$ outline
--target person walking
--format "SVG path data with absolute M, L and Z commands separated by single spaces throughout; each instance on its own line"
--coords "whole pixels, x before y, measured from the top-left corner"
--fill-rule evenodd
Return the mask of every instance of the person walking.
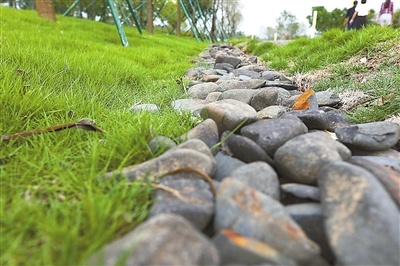
M 346 16 L 343 24 L 344 25 L 346 30 L 350 30 L 350 29 L 354 28 L 352 24 L 350 24 L 350 21 L 355 11 L 355 9 L 358 3 L 358 1 L 354 1 L 353 4 L 353 6 L 347 10 Z
M 394 10 L 393 3 L 391 0 L 387 0 L 381 4 L 380 12 L 379 13 L 377 17 L 377 22 L 382 26 L 388 25 L 392 25 L 394 20 Z
M 356 6 L 355 11 L 350 21 L 350 24 L 354 24 L 354 28 L 358 30 L 365 26 L 367 23 L 367 17 L 369 14 L 370 10 L 367 4 L 367 0 L 361 0 L 361 3 Z

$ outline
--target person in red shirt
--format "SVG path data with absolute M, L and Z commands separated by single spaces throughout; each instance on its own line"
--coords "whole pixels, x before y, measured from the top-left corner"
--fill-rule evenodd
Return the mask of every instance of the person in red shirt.
M 383 26 L 386 25 L 391 25 L 393 24 L 394 16 L 394 10 L 393 3 L 391 0 L 387 0 L 381 4 L 380 12 L 379 13 L 377 18 L 377 22 L 381 25 Z

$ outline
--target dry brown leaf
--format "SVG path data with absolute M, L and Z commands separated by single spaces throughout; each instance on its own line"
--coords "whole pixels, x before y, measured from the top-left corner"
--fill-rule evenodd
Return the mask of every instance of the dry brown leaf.
M 316 92 L 314 90 L 310 89 L 311 90 L 307 90 L 300 95 L 300 96 L 295 102 L 293 106 L 293 110 L 305 110 L 311 105 L 311 101 L 310 97 Z

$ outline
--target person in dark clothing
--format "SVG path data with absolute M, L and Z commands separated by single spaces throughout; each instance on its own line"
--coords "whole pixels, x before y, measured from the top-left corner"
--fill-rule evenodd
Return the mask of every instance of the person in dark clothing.
M 356 7 L 358 3 L 358 1 L 354 1 L 353 4 L 353 6 L 347 10 L 346 16 L 344 22 L 345 29 L 348 30 L 352 29 L 354 25 L 350 24 L 350 21 L 355 11 Z

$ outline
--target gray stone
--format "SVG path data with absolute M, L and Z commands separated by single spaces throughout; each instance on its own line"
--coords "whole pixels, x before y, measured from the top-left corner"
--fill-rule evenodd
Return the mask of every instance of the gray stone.
M 209 94 L 208 94 L 205 100 L 209 103 L 213 102 L 218 101 L 222 93 L 223 92 L 213 92 Z
M 281 73 L 276 71 L 267 70 L 262 72 L 262 78 L 271 81 L 291 81 L 290 79 L 285 76 Z
M 182 172 L 162 178 L 160 185 L 161 185 L 178 193 L 179 197 L 174 193 L 165 189 L 158 189 L 155 194 L 154 201 L 148 218 L 165 213 L 171 213 L 180 215 L 190 221 L 194 226 L 200 230 L 203 230 L 209 224 L 214 213 L 214 200 L 208 183 L 202 180 L 202 177 L 192 172 Z
M 153 154 L 161 153 L 177 146 L 175 142 L 171 139 L 167 137 L 163 136 L 155 136 L 148 144 L 148 145 L 150 149 Z
M 325 112 L 322 110 L 297 110 L 286 113 L 286 115 L 293 115 L 297 117 L 307 126 L 309 130 L 314 129 L 326 130 L 333 131 L 338 127 L 347 126 L 352 124 L 345 116 L 338 112 Z M 281 117 L 285 119 L 285 116 Z
M 222 92 L 233 89 L 257 89 L 261 87 L 262 87 L 265 82 L 266 81 L 255 79 L 254 79 L 246 81 L 234 80 L 222 80 L 222 79 L 217 82 L 217 83 L 220 87 Z
M 281 253 L 266 243 L 239 235 L 231 230 L 223 230 L 213 238 L 213 242 L 219 253 L 222 266 L 223 265 L 278 265 L 293 266 L 297 265 L 294 260 Z
M 213 243 L 200 233 L 186 220 L 180 216 L 171 214 L 161 214 L 141 224 L 132 231 L 120 238 L 107 245 L 89 259 L 89 265 L 105 265 L 109 266 L 120 265 L 219 265 L 219 255 Z
M 160 112 L 160 110 L 158 106 L 154 104 L 138 104 L 140 105 L 136 105 L 132 106 L 130 110 L 133 112 L 139 112 L 144 111 L 158 113 L 156 112 Z
M 387 149 L 395 145 L 399 141 L 400 133 L 400 126 L 393 122 L 385 122 L 376 122 L 361 124 L 350 126 L 337 128 L 335 132 L 339 141 L 343 143 L 352 147 L 364 150 L 374 151 L 378 151 Z
M 284 193 L 293 195 L 294 196 L 301 199 L 309 199 L 318 202 L 320 201 L 320 191 L 318 187 L 308 185 L 293 183 L 287 183 L 281 185 L 281 188 Z
M 230 72 L 234 70 L 234 68 L 231 64 L 227 63 L 215 63 L 214 68 L 215 69 L 219 69 L 226 70 L 224 71 Z
M 329 106 L 333 107 L 338 106 L 341 102 L 341 100 L 338 95 L 330 91 L 320 91 L 315 93 L 317 100 L 319 106 Z
M 241 134 L 253 140 L 273 158 L 275 151 L 287 141 L 299 135 L 303 134 L 307 132 L 307 127 L 300 120 L 284 119 L 270 119 L 266 120 L 261 120 L 256 122 L 249 125 L 244 126 L 241 130 Z
M 186 77 L 188 77 L 190 79 L 197 79 L 201 77 L 201 74 L 202 68 L 191 68 L 186 71 Z
M 216 212 L 214 220 L 214 226 L 217 232 L 226 229 L 232 230 L 245 237 L 252 238 L 266 243 L 287 256 L 301 263 L 306 263 L 319 254 L 319 247 L 315 243 L 308 239 L 302 229 L 293 221 L 279 202 L 264 194 L 246 185 L 242 182 L 233 178 L 227 178 L 222 181 L 217 194 L 216 208 Z
M 296 182 L 306 184 L 316 184 L 320 169 L 327 163 L 333 161 L 340 161 L 345 160 L 351 156 L 351 153 L 347 147 L 340 143 L 335 141 L 325 133 L 319 131 L 311 133 L 305 134 L 294 138 L 288 141 L 277 150 L 275 154 L 274 159 L 278 172 L 281 177 L 285 177 Z
M 214 176 L 216 169 L 216 164 L 215 159 L 200 152 L 191 149 L 181 148 L 176 148 L 166 152 L 160 156 L 137 165 L 129 166 L 124 168 L 120 171 L 109 172 L 105 176 L 106 178 L 115 177 L 125 177 L 132 181 L 134 180 L 147 179 L 151 181 L 156 181 L 161 177 L 167 174 L 170 174 L 174 172 L 189 168 L 195 169 L 209 176 Z
M 198 99 L 178 99 L 174 101 L 171 104 L 174 109 L 178 111 L 190 112 L 194 115 L 196 116 L 199 115 L 200 111 L 208 102 L 204 100 Z
M 206 99 L 207 95 L 212 92 L 215 92 L 221 89 L 220 88 L 217 84 L 210 82 L 206 82 L 208 83 L 201 83 L 193 86 L 189 88 L 188 92 L 191 98 L 198 99 L 202 99 L 202 100 Z
M 223 100 L 207 104 L 201 109 L 200 114 L 203 119 L 211 118 L 217 123 L 220 135 L 221 133 L 227 130 L 234 131 L 238 126 L 248 124 L 253 122 L 258 119 L 256 110 L 250 106 L 242 102 L 235 100 L 231 99 Z
M 273 106 L 269 106 L 262 109 L 263 110 L 258 111 L 258 115 L 260 119 L 274 119 L 281 118 L 286 112 L 286 108 L 282 106 L 274 105 Z
M 274 166 L 274 163 L 270 156 L 254 141 L 244 136 L 234 134 L 229 136 L 226 140 L 226 144 L 233 157 L 237 158 L 245 163 L 249 163 L 257 161 L 262 161 Z
M 324 214 L 326 215 L 325 226 L 329 242 L 337 258 L 339 264 L 344 265 L 399 265 L 400 261 L 399 252 L 400 248 L 399 229 L 400 217 L 398 209 L 388 194 L 381 185 L 371 173 L 364 169 L 346 162 L 333 162 L 324 166 L 321 171 L 318 180 L 321 191 L 321 197 Z
M 378 179 L 400 209 L 400 161 L 389 158 L 381 158 L 373 157 L 371 161 L 370 156 L 353 156 L 347 161 L 353 164 L 357 165 L 369 171 Z M 394 167 L 393 164 L 397 164 L 398 167 Z
M 232 177 L 237 179 L 251 187 L 258 190 L 263 193 L 271 197 L 276 200 L 280 200 L 280 192 L 278 176 L 274 169 L 268 164 L 264 162 L 254 162 L 252 163 L 246 164 L 235 169 L 230 175 Z
M 217 165 L 216 174 L 212 177 L 218 181 L 222 181 L 225 178 L 231 175 L 232 172 L 236 169 L 244 165 L 245 165 L 245 163 L 224 153 L 225 152 L 219 152 L 215 157 L 216 163 Z
M 242 61 L 238 58 L 233 56 L 217 56 L 215 62 L 216 64 L 221 63 L 225 63 L 229 64 L 234 68 L 236 68 L 241 62 Z
M 232 90 L 223 91 L 218 100 L 231 99 L 232 99 L 248 104 L 250 104 L 251 100 L 252 100 L 253 96 L 256 92 L 255 90 L 241 89 L 230 89 Z
M 329 245 L 325 231 L 324 224 L 325 217 L 322 211 L 321 205 L 317 203 L 304 203 L 300 204 L 293 204 L 284 208 L 291 217 L 304 231 L 311 240 L 318 244 L 321 249 L 321 254 L 324 259 L 332 265 L 334 265 L 335 259 L 334 255 Z
M 181 136 L 181 139 L 185 141 L 188 139 L 199 139 L 203 141 L 210 149 L 212 148 L 219 142 L 218 127 L 214 120 L 210 119 L 206 119 L 194 127 L 185 134 Z
M 392 148 L 378 151 L 370 151 L 358 149 L 351 147 L 352 154 L 356 156 L 367 156 L 372 158 L 373 157 L 380 157 L 391 158 L 396 160 L 400 160 L 400 152 Z M 396 163 L 396 167 L 398 167 L 397 165 Z
M 298 85 L 289 81 L 266 81 L 263 86 L 264 87 L 280 87 L 287 90 L 296 90 L 298 89 Z
M 232 73 L 236 76 L 238 77 L 242 75 L 246 76 L 252 79 L 257 79 L 261 77 L 261 74 L 258 72 L 250 70 L 246 70 L 242 68 L 238 68 L 240 69 L 234 69 Z
M 269 106 L 275 105 L 278 99 L 278 92 L 272 88 L 273 89 L 260 89 L 256 91 L 253 95 L 251 99 L 250 105 L 257 111 L 259 111 Z

